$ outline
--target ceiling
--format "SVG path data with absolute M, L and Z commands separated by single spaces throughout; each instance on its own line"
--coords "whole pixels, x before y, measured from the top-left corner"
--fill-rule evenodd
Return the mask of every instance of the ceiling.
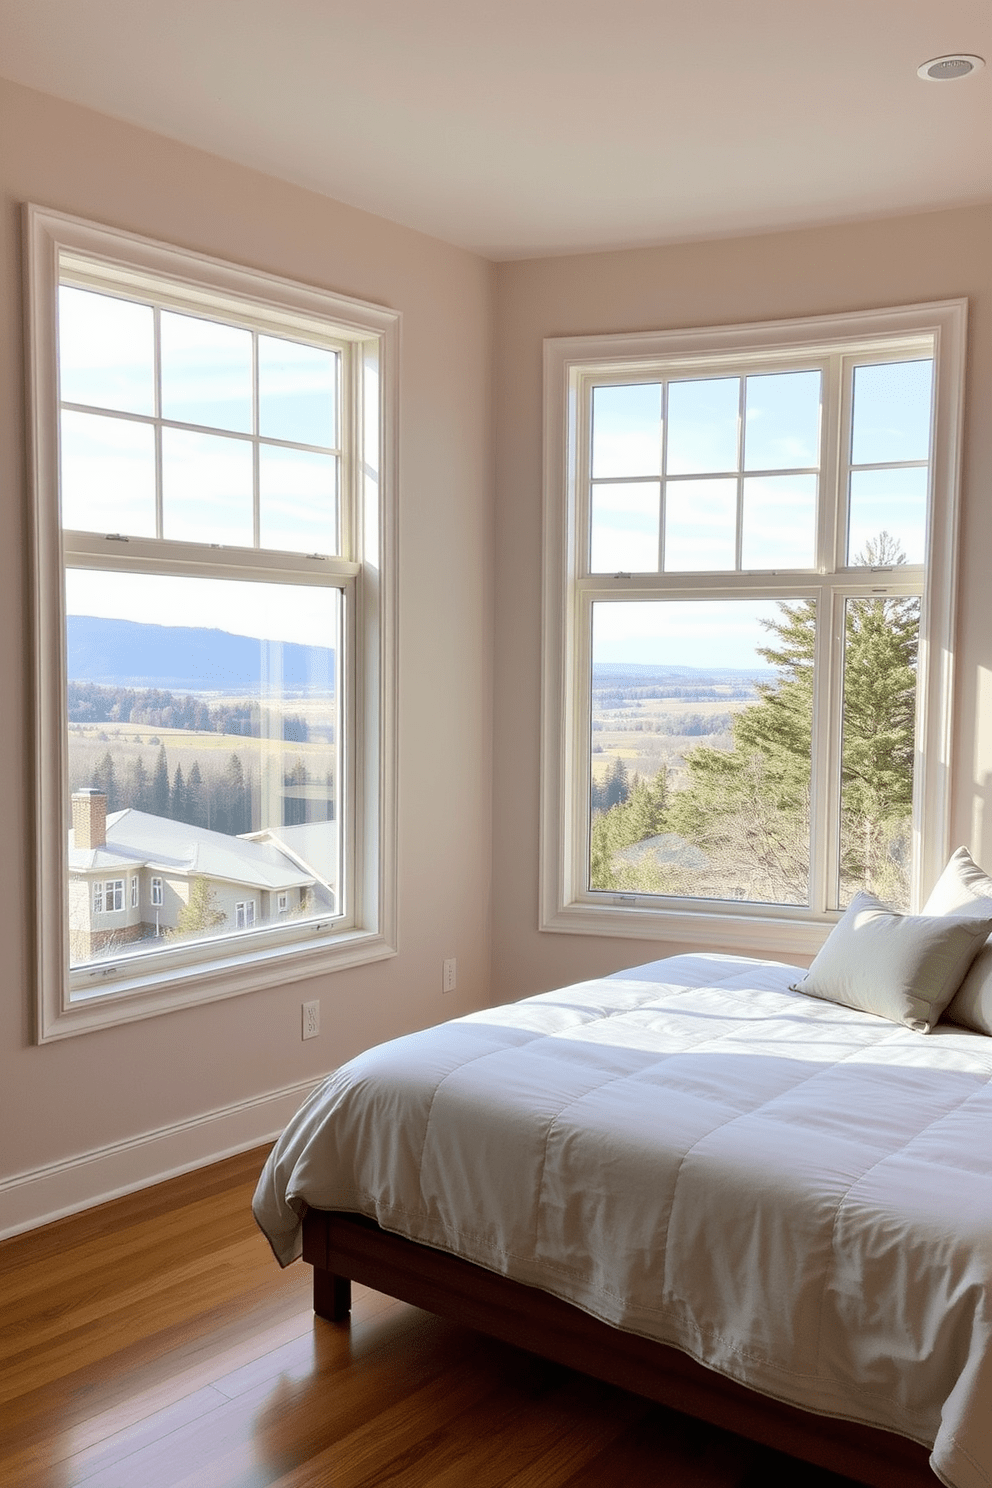
M 498 260 L 638 245 L 840 221 L 992 200 L 992 7 L 987 0 L 513 0 L 65 0 L 0 0 L 0 75 L 285 179 Z M 960 50 L 986 57 L 989 66 L 958 82 L 922 82 L 915 69 L 928 58 Z

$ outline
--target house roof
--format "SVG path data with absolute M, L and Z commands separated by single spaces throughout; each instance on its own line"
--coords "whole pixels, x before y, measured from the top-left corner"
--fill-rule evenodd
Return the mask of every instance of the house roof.
M 272 890 L 313 886 L 316 875 L 307 872 L 274 845 L 204 829 L 128 808 L 107 817 L 106 846 L 92 850 L 75 849 L 73 831 L 69 835 L 69 867 L 72 872 L 143 866 L 164 873 L 175 872 Z
M 338 842 L 336 829 L 333 823 L 309 823 L 268 829 L 258 833 L 246 834 L 246 839 L 272 844 L 283 851 L 303 869 L 311 871 L 328 889 L 333 889 L 338 880 Z
M 616 0 L 611 6 L 562 0 L 501 0 L 501 4 L 467 5 L 464 0 L 281 0 L 240 0 L 236 8 L 194 0 L 142 6 L 113 0 L 0 0 L 0 62 L 5 76 L 497 259 L 671 242 L 928 210 L 992 199 L 992 7 L 980 0 L 942 0 L 940 6 L 899 0 L 707 0 Z M 921 82 L 919 64 L 951 52 L 978 53 L 990 65 L 959 82 Z

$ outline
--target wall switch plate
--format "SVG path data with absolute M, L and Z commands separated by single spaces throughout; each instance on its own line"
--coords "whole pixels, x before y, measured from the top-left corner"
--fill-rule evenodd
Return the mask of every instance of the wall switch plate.
M 320 1005 L 319 1000 L 302 1003 L 302 1039 L 306 1040 L 318 1036 L 320 1031 Z
M 456 958 L 452 957 L 444 960 L 442 964 L 442 993 L 448 993 L 453 992 L 456 988 Z

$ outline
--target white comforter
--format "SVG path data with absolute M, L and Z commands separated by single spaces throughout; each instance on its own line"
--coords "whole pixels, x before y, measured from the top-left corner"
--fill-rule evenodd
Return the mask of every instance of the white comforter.
M 682 956 L 480 1013 L 375 1048 L 341 1069 L 310 1097 L 274 1149 L 255 1193 L 255 1215 L 283 1265 L 300 1254 L 300 1218 L 307 1205 L 369 1214 L 380 1225 L 564 1298 L 611 1324 L 678 1346 L 705 1364 L 760 1391 L 812 1410 L 880 1425 L 932 1446 L 934 1470 L 952 1488 L 987 1488 L 992 1480 L 992 1040 L 942 1024 L 929 1036 L 788 991 L 796 967 L 701 953 Z

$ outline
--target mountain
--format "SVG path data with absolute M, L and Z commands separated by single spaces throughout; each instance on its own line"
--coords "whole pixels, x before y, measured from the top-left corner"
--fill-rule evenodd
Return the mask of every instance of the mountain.
M 655 687 L 666 685 L 704 684 L 708 686 L 739 685 L 751 682 L 772 682 L 777 676 L 776 669 L 763 666 L 748 668 L 712 667 L 641 663 L 605 662 L 593 664 L 592 677 L 594 689 L 617 688 Z
M 268 646 L 255 638 L 232 634 L 218 629 L 155 625 L 123 620 L 71 615 L 67 619 L 67 679 L 133 687 L 159 687 L 180 693 L 258 693 Z M 334 691 L 336 654 L 332 648 L 285 642 L 275 645 L 268 664 L 281 665 L 281 690 L 292 693 Z

